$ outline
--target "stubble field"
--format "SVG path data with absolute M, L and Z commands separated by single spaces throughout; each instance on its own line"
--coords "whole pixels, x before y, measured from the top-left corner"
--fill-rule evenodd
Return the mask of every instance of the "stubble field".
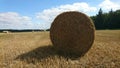
M 96 33 L 96 35 L 94 43 L 92 47 L 84 56 L 74 59 L 68 55 L 63 55 L 59 54 L 55 48 L 53 46 L 50 40 L 49 36 L 49 32 L 30 32 L 12 33 L 0 33 L 0 68 L 119 68 L 120 66 L 120 30 L 97 30 Z

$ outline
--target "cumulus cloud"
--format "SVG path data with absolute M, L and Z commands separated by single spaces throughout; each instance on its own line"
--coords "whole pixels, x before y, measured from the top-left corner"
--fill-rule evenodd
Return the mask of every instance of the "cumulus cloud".
M 46 23 L 43 24 L 49 24 L 50 27 L 50 24 L 57 15 L 63 12 L 68 11 L 79 11 L 83 12 L 87 14 L 92 13 L 94 13 L 97 9 L 94 7 L 89 6 L 87 3 L 83 2 L 81 3 L 76 3 L 70 4 L 62 5 L 48 9 L 43 10 L 43 11 L 36 14 L 36 17 Z
M 109 11 L 111 9 L 115 10 L 120 9 L 120 5 L 116 3 L 109 0 L 104 0 L 103 2 L 99 4 L 99 7 L 106 11 Z
M 0 13 L 0 28 L 4 28 L 2 29 L 6 28 L 9 29 L 19 29 L 28 28 L 32 28 L 33 26 L 33 24 L 30 17 L 26 16 L 20 16 L 18 13 L 14 12 L 7 12 L 5 13 Z

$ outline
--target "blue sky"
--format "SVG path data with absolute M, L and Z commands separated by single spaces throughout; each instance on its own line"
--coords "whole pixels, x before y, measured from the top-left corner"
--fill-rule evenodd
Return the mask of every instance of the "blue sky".
M 102 1 L 103 0 L 94 1 L 88 0 L 82 1 L 84 0 L 51 0 L 53 1 L 49 0 L 0 0 L 0 8 L 1 8 L 0 12 L 17 12 L 22 14 L 23 15 L 33 16 L 34 14 L 34 13 L 43 11 L 44 9 L 48 9 L 54 7 L 67 4 L 71 4 L 79 2 L 88 2 L 86 3 L 93 5 L 91 6 L 96 6 L 98 3 Z
M 118 0 L 0 0 L 0 29 L 45 29 L 50 28 L 50 26 L 55 17 L 59 14 L 66 11 L 79 11 L 84 13 L 88 15 L 89 16 L 96 15 L 100 7 L 101 8 L 102 8 L 104 12 L 108 12 L 111 8 L 112 9 L 115 11 L 115 10 L 120 9 L 120 1 Z

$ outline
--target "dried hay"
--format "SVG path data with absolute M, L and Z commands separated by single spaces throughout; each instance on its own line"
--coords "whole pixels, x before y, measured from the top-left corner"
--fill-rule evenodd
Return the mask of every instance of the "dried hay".
M 7 34 L 11 32 L 9 31 L 3 31 L 3 33 L 7 33 Z
M 93 23 L 91 19 L 86 15 L 80 12 L 72 11 L 70 12 L 65 12 L 57 16 L 53 22 L 50 29 L 50 37 L 53 44 L 56 48 L 57 49 L 61 51 L 63 52 L 61 53 L 67 53 L 77 55 L 84 55 L 91 47 L 94 41 L 95 33 L 95 28 Z

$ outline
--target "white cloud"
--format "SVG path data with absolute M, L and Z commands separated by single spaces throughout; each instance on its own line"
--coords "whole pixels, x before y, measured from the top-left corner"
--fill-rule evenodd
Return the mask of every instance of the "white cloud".
M 115 10 L 120 9 L 120 5 L 116 3 L 109 0 L 104 0 L 103 2 L 99 4 L 99 7 L 106 11 L 109 11 L 111 9 Z
M 3 28 L 11 29 L 21 29 L 28 28 L 28 29 L 33 27 L 33 24 L 30 17 L 26 16 L 20 16 L 18 13 L 14 12 L 7 12 L 5 13 L 0 13 L 0 28 L 1 28 L 5 29 Z
M 76 3 L 70 4 L 62 5 L 48 9 L 43 10 L 43 11 L 36 14 L 36 17 L 40 20 L 44 22 L 44 26 L 46 24 L 47 26 L 48 24 L 50 28 L 50 25 L 55 17 L 59 14 L 66 11 L 79 11 L 83 12 L 87 14 L 94 13 L 97 9 L 94 7 L 89 6 L 87 3 L 83 2 L 81 3 Z
M 33 18 L 26 16 L 22 16 L 19 14 L 15 12 L 3 12 L 5 13 L 0 13 L 0 29 L 44 29 L 49 28 L 50 24 L 41 23 L 41 22 L 42 21 L 38 20 L 34 22 L 33 23 Z M 36 19 L 35 18 L 35 20 L 36 20 Z

